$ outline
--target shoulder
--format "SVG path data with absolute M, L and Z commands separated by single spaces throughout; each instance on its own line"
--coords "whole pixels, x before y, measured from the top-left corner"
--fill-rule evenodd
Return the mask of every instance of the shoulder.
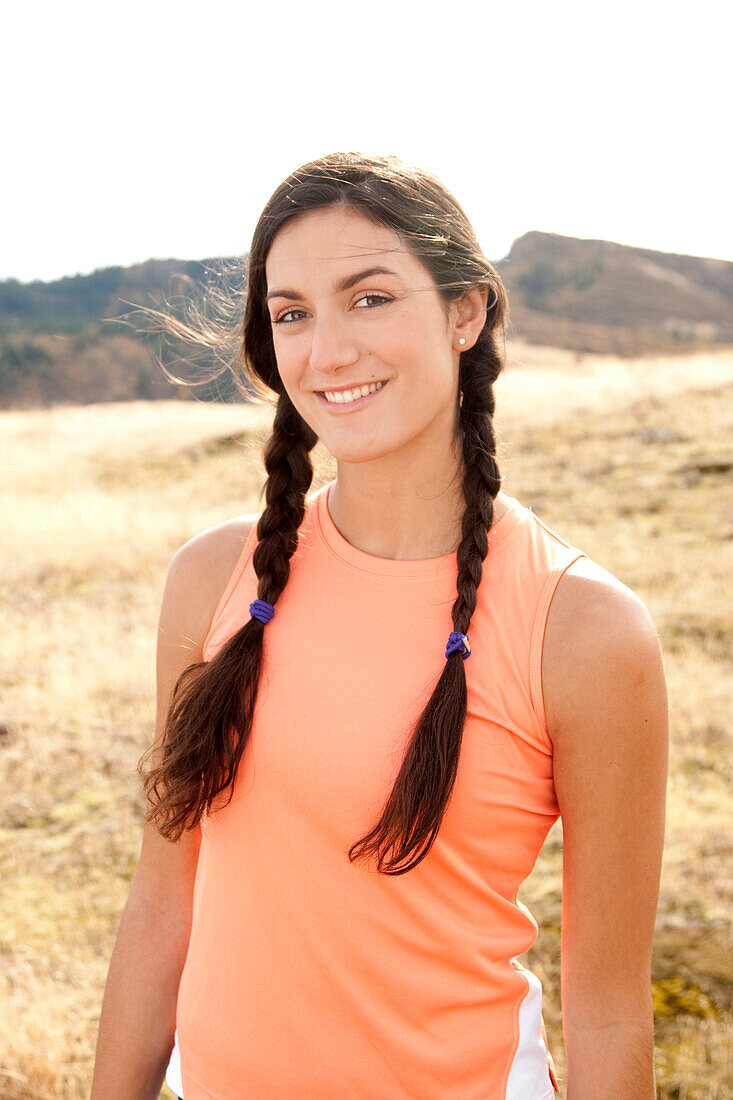
M 174 620 L 176 625 L 175 633 L 189 639 L 195 651 L 199 651 L 210 626 L 219 601 L 238 563 L 248 537 L 260 518 L 258 514 L 248 514 L 230 519 L 196 534 L 179 547 L 171 559 L 166 580 L 161 620 Z
M 638 703 L 639 687 L 643 681 L 661 705 L 663 690 L 662 660 L 658 635 L 650 613 L 642 598 L 608 571 L 587 557 L 581 557 L 567 569 L 558 582 L 548 613 L 542 652 L 542 687 L 548 733 L 556 749 L 575 736 L 589 738 L 590 724 L 622 725 Z
M 231 573 L 243 549 L 248 536 L 260 518 L 259 514 L 247 514 L 230 519 L 194 535 L 177 550 L 173 559 L 179 567 L 195 571 L 201 571 L 202 576 L 213 574 L 216 582 L 221 579 L 221 574 L 225 573 L 225 583 Z

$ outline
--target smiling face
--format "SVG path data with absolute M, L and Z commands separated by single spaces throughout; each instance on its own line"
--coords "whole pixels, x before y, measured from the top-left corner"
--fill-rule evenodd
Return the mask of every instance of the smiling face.
M 454 435 L 459 360 L 448 310 L 429 272 L 389 227 L 377 225 L 351 207 L 335 207 L 306 213 L 285 224 L 273 241 L 265 264 L 274 349 L 280 378 L 293 404 L 337 461 L 358 463 L 391 457 L 420 459 L 422 453 L 447 459 Z M 330 403 L 324 394 L 378 382 L 384 383 L 377 391 L 354 402 Z

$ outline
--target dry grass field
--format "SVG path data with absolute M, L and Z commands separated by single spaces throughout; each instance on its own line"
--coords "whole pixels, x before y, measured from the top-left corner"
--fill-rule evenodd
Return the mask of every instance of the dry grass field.
M 261 449 L 270 413 L 241 407 L 163 401 L 1 413 L 0 658 L 0 1095 L 8 1100 L 76 1100 L 89 1094 L 98 1017 L 110 952 L 139 854 L 142 812 L 136 766 L 153 728 L 156 623 L 167 565 L 176 548 L 191 535 L 232 515 L 261 510 Z M 504 488 L 641 595 L 652 613 L 662 641 L 670 695 L 671 741 L 666 843 L 653 961 L 658 1096 L 663 1100 L 723 1100 L 733 1098 L 733 897 L 731 811 L 733 665 L 730 593 L 733 562 L 733 352 L 676 359 L 626 361 L 514 344 L 496 395 Z M 566 1075 L 559 1000 L 562 828 L 557 822 L 520 894 L 541 926 L 537 943 L 524 960 L 543 980 L 549 1041 L 564 1085 Z M 314 487 L 333 477 L 333 461 L 318 445 Z

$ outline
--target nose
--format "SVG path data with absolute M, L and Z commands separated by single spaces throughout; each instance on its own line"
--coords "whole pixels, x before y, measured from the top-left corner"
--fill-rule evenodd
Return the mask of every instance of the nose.
M 312 336 L 309 365 L 314 372 L 329 375 L 335 374 L 343 367 L 351 365 L 358 361 L 359 351 L 354 342 L 345 331 L 343 326 L 336 319 L 323 317 L 316 320 L 311 327 Z

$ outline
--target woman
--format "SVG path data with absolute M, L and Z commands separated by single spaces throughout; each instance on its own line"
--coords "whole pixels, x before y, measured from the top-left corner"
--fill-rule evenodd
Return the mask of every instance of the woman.
M 549 1100 L 558 1089 L 543 1029 L 540 981 L 517 960 L 536 940 L 537 925 L 517 896 L 555 819 L 563 818 L 562 1000 L 569 1100 L 654 1097 L 651 950 L 663 844 L 668 741 L 666 691 L 656 630 L 641 599 L 502 489 L 495 453 L 493 384 L 503 366 L 507 295 L 458 202 L 434 176 L 393 158 L 333 153 L 298 169 L 275 191 L 256 226 L 248 264 L 242 362 L 260 393 L 277 395 L 272 433 L 264 451 L 266 508 L 198 534 L 178 550 L 169 569 L 159 622 L 157 735 L 144 785 L 149 805 L 141 856 L 115 945 L 102 1012 L 92 1099 L 157 1097 L 163 1077 L 184 1100 L 256 1098 L 339 1100 Z M 336 460 L 337 478 L 313 493 L 311 451 L 319 438 Z

